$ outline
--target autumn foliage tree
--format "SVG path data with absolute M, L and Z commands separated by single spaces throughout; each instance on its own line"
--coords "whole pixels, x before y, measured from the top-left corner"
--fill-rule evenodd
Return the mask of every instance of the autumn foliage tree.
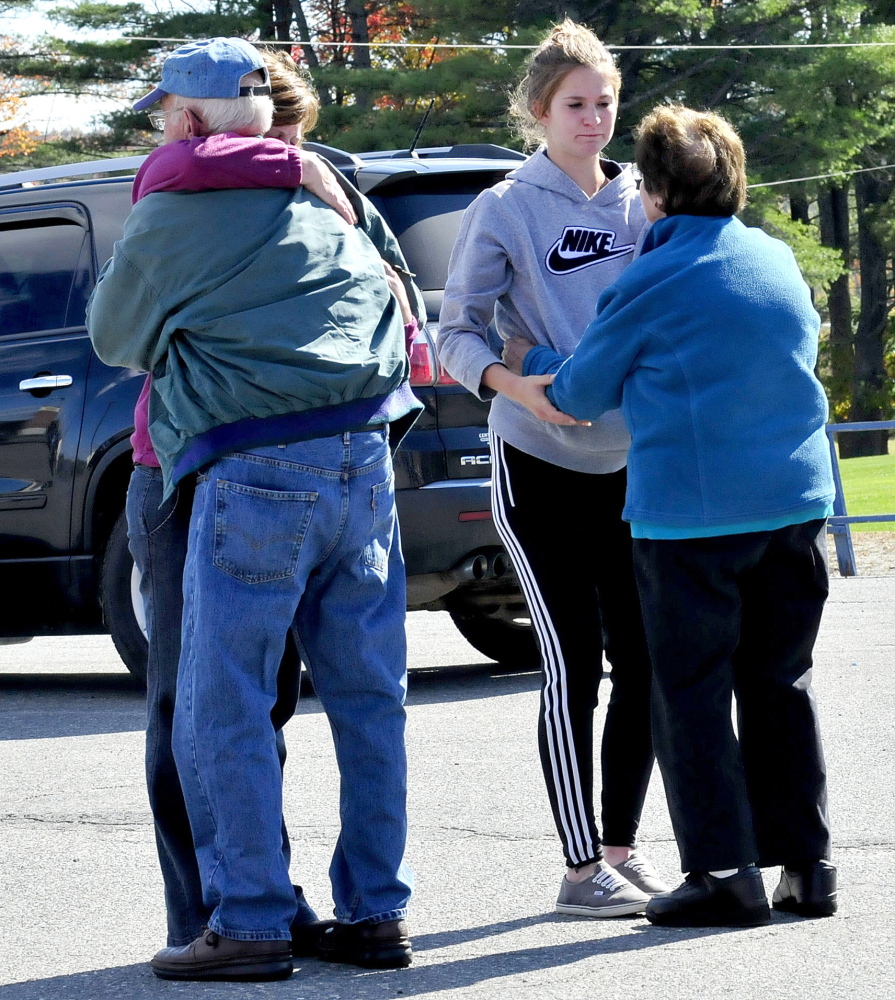
M 0 158 L 29 154 L 37 148 L 41 136 L 21 123 L 21 117 L 25 109 L 24 90 L 25 80 L 19 76 L 7 76 L 0 67 Z M 0 57 L 11 54 L 15 47 L 13 40 L 8 37 L 0 36 Z

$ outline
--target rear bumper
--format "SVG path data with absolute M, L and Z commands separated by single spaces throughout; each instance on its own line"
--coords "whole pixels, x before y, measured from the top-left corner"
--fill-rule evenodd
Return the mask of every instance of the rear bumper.
M 471 564 L 472 557 L 484 550 L 493 550 L 500 547 L 501 543 L 490 515 L 490 481 L 485 479 L 439 481 L 420 488 L 397 491 L 396 496 L 408 582 L 408 608 L 416 608 L 437 600 L 463 583 L 475 580 L 475 569 Z

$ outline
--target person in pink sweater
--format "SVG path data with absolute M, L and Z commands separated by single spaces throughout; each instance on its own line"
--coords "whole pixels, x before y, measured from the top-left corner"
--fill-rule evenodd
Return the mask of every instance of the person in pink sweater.
M 192 503 L 192 483 L 182 482 L 164 502 L 161 471 L 148 431 L 148 412 L 153 379 L 148 374 L 136 405 L 132 439 L 135 465 L 128 491 L 127 512 L 130 546 L 139 573 L 148 636 L 146 775 L 165 890 L 169 946 L 185 945 L 200 936 L 213 907 L 203 897 L 190 828 L 172 750 L 172 739 L 183 598 L 182 581 Z M 150 154 L 134 179 L 133 202 L 158 192 L 197 192 L 219 189 L 305 186 L 351 223 L 360 225 L 379 249 L 391 288 L 402 308 L 408 349 L 418 329 L 410 301 L 420 302 L 397 242 L 372 207 L 322 157 L 299 148 L 300 135 L 315 124 L 318 101 L 285 53 L 263 53 L 270 75 L 275 110 L 273 127 L 264 138 L 230 133 L 192 137 L 160 146 Z M 318 937 L 333 921 L 320 921 L 296 885 L 297 914 L 292 926 L 293 955 L 314 955 Z M 280 696 L 272 714 L 278 731 L 293 714 L 298 698 L 298 654 L 290 636 L 281 676 Z M 286 748 L 280 731 L 277 738 L 281 762 L 285 762 Z M 284 828 L 283 843 L 288 863 L 289 842 Z

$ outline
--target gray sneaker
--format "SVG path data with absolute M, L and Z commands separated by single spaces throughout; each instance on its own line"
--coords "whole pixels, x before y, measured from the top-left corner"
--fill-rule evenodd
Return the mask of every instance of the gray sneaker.
M 642 855 L 635 851 L 626 861 L 612 867 L 635 887 L 651 896 L 670 891 L 673 888 L 662 881 L 651 862 Z
M 572 884 L 564 877 L 556 905 L 556 912 L 599 918 L 630 915 L 643 912 L 651 897 L 633 885 L 605 862 L 601 862 L 594 875 L 577 884 Z

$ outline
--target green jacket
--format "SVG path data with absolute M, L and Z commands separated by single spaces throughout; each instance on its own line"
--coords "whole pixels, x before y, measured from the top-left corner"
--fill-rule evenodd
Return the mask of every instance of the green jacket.
M 420 408 L 405 385 L 409 372 L 400 311 L 385 281 L 380 256 L 406 267 L 396 242 L 367 201 L 367 228 L 380 247 L 360 227 L 354 227 L 302 188 L 293 191 L 269 189 L 155 193 L 138 201 L 88 304 L 87 325 L 97 354 L 104 362 L 153 372 L 150 433 L 169 488 L 209 453 L 193 446 L 224 425 L 233 426 L 235 440 L 245 446 L 245 428 L 254 444 L 305 439 L 379 423 L 405 418 Z M 229 450 L 226 435 L 215 434 L 217 453 Z M 275 438 L 265 438 L 258 419 L 276 428 Z M 295 416 L 284 431 L 283 416 Z

